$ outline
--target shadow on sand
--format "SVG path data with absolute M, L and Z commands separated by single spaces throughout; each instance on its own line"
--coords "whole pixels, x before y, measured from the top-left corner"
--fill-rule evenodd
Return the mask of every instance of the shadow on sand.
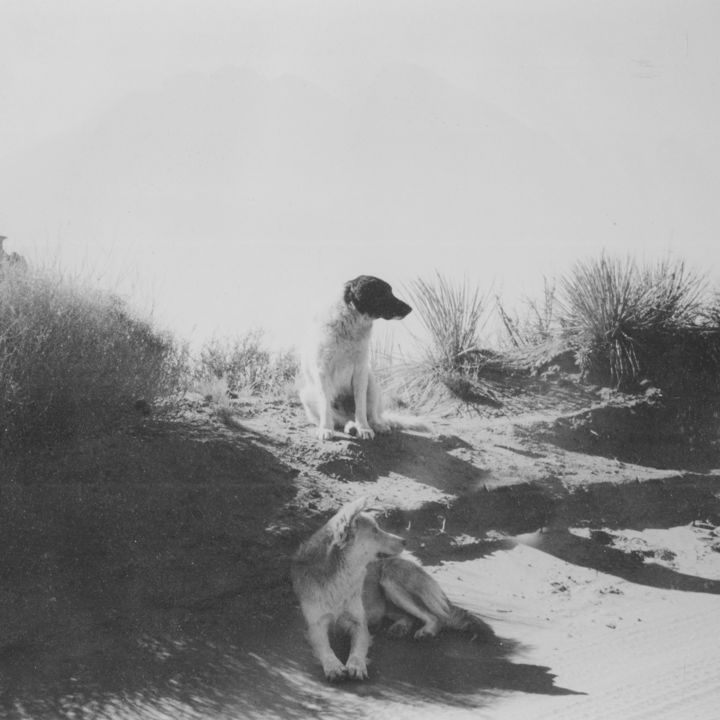
M 592 539 L 580 537 L 566 530 L 552 530 L 548 532 L 536 533 L 529 544 L 535 548 L 567 562 L 614 575 L 634 583 L 658 588 L 682 591 L 720 594 L 720 581 L 682 573 L 652 562 L 645 562 L 643 557 L 638 553 L 629 553 L 600 543 Z
M 344 481 L 372 482 L 391 473 L 403 475 L 423 484 L 451 493 L 462 493 L 474 491 L 489 475 L 489 471 L 449 454 L 449 450 L 463 446 L 458 438 L 444 438 L 440 440 L 416 434 L 396 432 L 385 435 L 378 435 L 372 443 L 353 440 L 340 440 L 327 445 L 317 466 L 320 471 Z
M 556 695 L 576 694 L 555 684 L 553 674 L 545 667 L 513 662 L 517 644 L 491 635 L 479 641 L 456 633 L 446 633 L 426 642 L 378 636 L 371 650 L 370 680 L 363 682 L 327 683 L 305 639 L 303 621 L 295 610 L 281 622 L 218 631 L 148 635 L 142 624 L 121 637 L 107 633 L 103 645 L 69 657 L 58 648 L 28 647 L 6 648 L 0 659 L 5 689 L 0 707 L 4 719 L 27 718 L 38 720 L 116 717 L 161 720 L 215 720 L 219 718 L 304 718 L 320 716 L 351 718 L 391 717 L 402 706 L 477 709 L 496 703 L 499 694 L 515 692 Z

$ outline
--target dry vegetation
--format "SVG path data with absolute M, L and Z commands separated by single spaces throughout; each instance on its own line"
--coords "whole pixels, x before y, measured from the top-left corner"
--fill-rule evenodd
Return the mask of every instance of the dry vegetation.
M 631 392 L 654 386 L 676 399 L 715 395 L 720 391 L 720 315 L 718 295 L 709 293 L 706 277 L 688 270 L 682 261 L 667 260 L 640 266 L 631 258 L 619 259 L 602 255 L 597 259 L 578 263 L 566 274 L 553 282 L 546 279 L 543 299 L 526 301 L 524 317 L 506 309 L 498 298 L 492 309 L 487 298 L 469 284 L 455 285 L 438 275 L 433 284 L 419 279 L 407 289 L 426 335 L 417 343 L 422 349 L 413 359 L 392 363 L 393 389 L 410 402 L 426 403 L 440 387 L 465 402 L 497 403 L 498 381 L 511 376 L 539 374 L 551 366 L 558 366 L 575 375 L 575 380 Z M 489 315 L 494 309 L 505 334 L 501 348 L 494 347 L 482 334 Z
M 432 433 L 391 433 L 366 444 L 348 438 L 322 444 L 309 432 L 300 406 L 287 403 L 298 363 L 293 352 L 270 352 L 259 330 L 231 340 L 211 340 L 193 357 L 114 297 L 74 281 L 33 272 L 0 270 L 0 410 L 2 417 L 0 532 L 0 607 L 7 619 L 0 634 L 0 657 L 8 716 L 42 718 L 120 715 L 124 717 L 303 717 L 323 699 L 332 715 L 345 718 L 356 700 L 365 718 L 427 700 L 437 715 L 452 707 L 477 714 L 507 695 L 536 701 L 601 703 L 625 669 L 659 668 L 655 657 L 678 641 L 682 662 L 691 652 L 712 670 L 712 643 L 697 644 L 696 637 L 716 609 L 703 602 L 719 585 L 693 563 L 687 572 L 665 541 L 680 527 L 709 564 L 718 557 L 717 418 L 689 438 L 676 406 L 659 407 L 649 398 L 702 397 L 705 407 L 716 407 L 720 302 L 680 263 L 646 267 L 603 257 L 547 284 L 544 296 L 515 314 L 468 283 L 458 286 L 441 277 L 417 282 L 406 292 L 423 330 L 410 357 L 379 332 L 373 360 L 386 368 L 384 381 L 399 385 L 409 406 L 447 398 L 453 413 L 431 413 Z M 409 549 L 438 570 L 444 583 L 471 598 L 479 612 L 502 607 L 491 622 L 499 644 L 444 637 L 424 648 L 378 637 L 369 695 L 319 685 L 287 577 L 289 557 L 303 539 L 342 502 L 370 491 L 385 510 L 387 527 L 408 537 Z M 598 673 L 593 651 L 613 632 L 618 659 L 629 643 L 646 642 L 636 661 L 613 676 L 614 655 Z M 180 411 L 171 418 L 137 417 L 139 401 Z M 637 552 L 637 527 L 657 529 L 661 539 Z M 587 381 L 655 392 L 631 397 L 582 382 Z M 493 317 L 506 329 L 504 344 L 488 341 Z M 682 589 L 693 603 L 682 618 L 675 609 Z M 571 686 L 555 677 L 579 669 Z M 678 666 L 668 661 L 662 677 L 677 676 Z M 655 687 L 649 671 L 634 687 Z M 654 631 L 673 624 L 684 637 Z M 494 414 L 516 415 L 512 422 L 492 422 Z M 592 684 L 610 673 L 606 687 Z
M 119 297 L 92 289 L 78 281 L 55 273 L 34 271 L 6 266 L 0 269 L 0 399 L 1 425 L 0 448 L 7 449 L 34 440 L 53 440 L 70 436 L 86 428 L 100 429 L 112 426 L 138 407 L 144 408 L 179 391 L 185 362 L 184 352 L 170 336 L 159 332 L 147 321 L 137 318 Z
M 401 404 L 428 407 L 450 397 L 468 403 L 502 406 L 503 383 L 511 377 L 536 375 L 558 364 L 580 381 L 632 391 L 654 385 L 673 398 L 717 395 L 720 372 L 720 295 L 709 293 L 706 278 L 688 270 L 682 262 L 668 260 L 641 266 L 630 258 L 621 259 L 604 256 L 577 264 L 564 276 L 546 283 L 542 299 L 527 301 L 521 316 L 469 283 L 455 284 L 438 274 L 432 281 L 417 278 L 405 291 L 423 330 L 409 356 L 387 341 L 373 353 L 385 383 Z M 191 387 L 220 406 L 237 395 L 292 396 L 298 363 L 295 351 L 272 352 L 265 347 L 262 329 L 232 339 L 211 339 L 194 358 L 175 340 L 134 315 L 121 299 L 58 274 L 5 267 L 0 275 L 0 403 L 2 423 L 1 448 L 15 447 L 32 440 L 67 437 L 89 428 L 96 430 L 113 425 L 138 404 L 151 406 Z M 496 348 L 483 334 L 491 317 L 504 329 L 504 341 Z

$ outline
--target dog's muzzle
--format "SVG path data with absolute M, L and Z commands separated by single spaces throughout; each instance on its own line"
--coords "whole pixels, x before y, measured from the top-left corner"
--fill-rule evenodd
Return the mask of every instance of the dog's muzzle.
M 383 316 L 383 319 L 389 320 L 396 319 L 401 319 L 407 316 L 412 310 L 411 306 L 404 302 L 398 299 L 396 299 L 391 307 Z

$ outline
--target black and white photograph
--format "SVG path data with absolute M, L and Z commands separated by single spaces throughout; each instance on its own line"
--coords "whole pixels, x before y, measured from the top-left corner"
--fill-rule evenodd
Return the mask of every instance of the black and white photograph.
M 720 32 L 720 3 L 706 0 L 4 0 L 0 4 L 0 720 L 694 720 L 720 716 Z

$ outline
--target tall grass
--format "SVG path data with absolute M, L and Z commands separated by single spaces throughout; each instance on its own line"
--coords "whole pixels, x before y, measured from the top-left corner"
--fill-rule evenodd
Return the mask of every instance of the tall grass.
M 567 366 L 569 351 L 566 341 L 563 337 L 558 296 L 557 282 L 544 277 L 543 294 L 539 301 L 527 297 L 522 304 L 522 313 L 509 311 L 498 296 L 496 300 L 496 306 L 500 321 L 501 329 L 505 332 L 500 335 L 500 345 L 508 366 L 518 371 L 537 371 L 562 359 L 562 364 Z
M 508 311 L 497 297 L 494 308 L 489 307 L 487 297 L 467 284 L 454 285 L 438 275 L 434 282 L 416 280 L 407 290 L 425 334 L 417 358 L 395 365 L 393 385 L 423 403 L 432 398 L 438 387 L 444 387 L 457 398 L 473 403 L 491 403 L 505 396 L 510 374 L 530 372 L 554 363 L 571 372 L 576 366 L 585 380 L 635 391 L 646 381 L 662 388 L 669 396 L 680 397 L 720 392 L 720 294 L 709 300 L 707 277 L 688 269 L 683 261 L 669 258 L 639 265 L 634 259 L 602 256 L 577 264 L 557 281 L 545 281 L 544 295 L 538 303 L 528 299 L 523 317 Z M 500 327 L 505 329 L 505 342 L 497 351 L 490 348 L 481 333 L 489 316 L 488 310 L 496 310 Z
M 480 350 L 480 339 L 479 334 L 487 318 L 488 304 L 488 296 L 481 294 L 478 287 L 473 287 L 466 281 L 458 285 L 454 285 L 438 273 L 433 283 L 420 279 L 411 282 L 408 288 L 408 294 L 429 340 L 428 355 L 439 369 L 447 371 L 459 370 L 469 362 L 472 356 Z
M 475 383 L 480 371 L 496 355 L 483 347 L 481 333 L 489 314 L 489 293 L 482 294 L 479 288 L 466 281 L 456 285 L 437 273 L 433 282 L 418 278 L 410 283 L 405 290 L 423 331 L 422 337 L 414 338 L 419 350 L 415 357 L 394 365 L 392 389 L 416 405 L 436 401 L 438 386 L 443 387 L 453 395 L 468 401 L 482 401 L 487 399 Z
M 631 387 L 643 378 L 662 375 L 662 365 L 668 366 L 671 373 L 681 373 L 682 367 L 672 367 L 673 363 L 683 363 L 676 351 L 685 346 L 690 354 L 698 352 L 697 344 L 705 329 L 697 323 L 702 314 L 706 281 L 704 277 L 688 270 L 682 261 L 666 260 L 640 268 L 632 258 L 618 259 L 602 255 L 599 259 L 578 263 L 562 280 L 561 320 L 565 339 L 576 350 L 579 364 L 585 376 L 592 380 L 609 381 L 620 387 Z M 668 354 L 672 350 L 675 360 Z
M 150 404 L 178 389 L 182 374 L 183 354 L 170 337 L 157 332 L 150 323 L 135 316 L 119 297 L 90 288 L 58 273 L 34 271 L 4 266 L 0 268 L 0 448 L 5 449 L 34 440 L 66 437 L 83 430 L 104 428 L 122 420 L 139 400 Z

